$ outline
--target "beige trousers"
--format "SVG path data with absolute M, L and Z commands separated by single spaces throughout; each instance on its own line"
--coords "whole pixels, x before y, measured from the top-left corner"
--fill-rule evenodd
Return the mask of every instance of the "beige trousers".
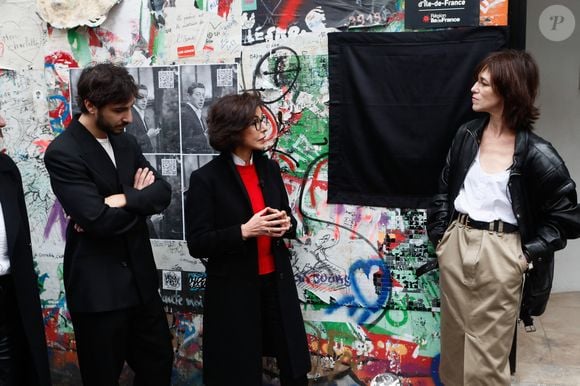
M 510 375 L 508 359 L 518 314 L 523 280 L 523 274 L 527 266 L 523 255 L 519 233 L 501 233 L 470 228 L 455 221 L 448 228 L 436 250 L 438 257 L 440 272 L 441 308 L 441 342 L 440 377 L 445 386 L 475 386 L 484 385 L 495 386 L 510 385 Z

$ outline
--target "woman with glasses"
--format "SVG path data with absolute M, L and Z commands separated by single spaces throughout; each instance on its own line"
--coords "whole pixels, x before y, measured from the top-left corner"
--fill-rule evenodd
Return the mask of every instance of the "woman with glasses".
M 475 82 L 471 90 L 473 111 L 484 113 L 481 118 L 468 122 L 459 128 L 451 146 L 440 180 L 440 190 L 428 215 L 428 228 L 431 241 L 436 244 L 440 273 L 441 303 L 441 338 L 440 379 L 447 386 L 470 385 L 511 385 L 508 359 L 521 300 L 524 272 L 526 280 L 521 311 L 522 318 L 540 314 L 544 311 L 552 283 L 554 252 L 566 246 L 566 240 L 580 236 L 580 215 L 575 186 L 562 159 L 552 145 L 531 131 L 540 113 L 534 104 L 539 82 L 538 68 L 532 57 L 524 51 L 507 50 L 490 54 L 475 68 Z
M 203 333 L 203 378 L 206 386 L 235 384 L 249 386 L 262 384 L 262 356 L 276 357 L 282 385 L 306 385 L 310 362 L 305 331 L 290 261 L 290 254 L 282 238 L 294 238 L 296 222 L 291 213 L 285 188 L 277 163 L 265 157 L 267 126 L 259 94 L 246 92 L 240 95 L 228 95 L 215 102 L 208 113 L 208 133 L 211 146 L 221 152 L 219 156 L 191 174 L 185 209 L 186 237 L 190 254 L 205 261 L 207 277 L 204 302 Z M 234 358 L 228 360 L 227 372 L 223 365 L 225 358 Z

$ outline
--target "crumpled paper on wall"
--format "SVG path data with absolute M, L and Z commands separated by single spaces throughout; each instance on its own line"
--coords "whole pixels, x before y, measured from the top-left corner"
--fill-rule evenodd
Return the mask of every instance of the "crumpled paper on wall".
M 112 7 L 121 0 L 36 0 L 39 16 L 53 27 L 58 28 L 71 28 L 79 26 L 86 26 L 93 27 L 101 25 L 106 19 L 108 13 Z

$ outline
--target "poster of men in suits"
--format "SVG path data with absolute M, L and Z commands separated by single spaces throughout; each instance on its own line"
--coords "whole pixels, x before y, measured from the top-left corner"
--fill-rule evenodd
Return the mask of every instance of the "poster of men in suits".
M 225 95 L 238 92 L 237 64 L 213 64 L 203 65 L 156 66 L 150 67 L 127 67 L 128 71 L 133 77 L 141 98 L 135 99 L 132 109 L 132 121 L 125 128 L 125 133 L 134 136 L 148 161 L 155 166 L 172 188 L 172 202 L 163 212 L 149 217 L 147 223 L 151 239 L 164 240 L 184 240 L 183 208 L 184 194 L 188 188 L 190 173 L 210 160 L 218 154 L 208 143 L 206 118 L 208 109 L 214 101 Z M 74 113 L 80 113 L 76 98 L 76 85 L 82 69 L 70 69 L 71 109 Z
M 132 109 L 133 122 L 126 126 L 126 132 L 135 136 L 142 149 L 143 153 L 152 153 L 175 154 L 179 153 L 179 125 L 178 112 L 179 106 L 178 83 L 178 68 L 174 66 L 161 66 L 157 67 L 131 67 L 127 69 L 133 77 L 139 88 L 140 99 L 136 99 Z
M 187 154 L 215 154 L 216 152 L 209 144 L 206 118 L 208 109 L 212 102 L 225 95 L 237 92 L 237 64 L 220 64 L 218 65 L 186 65 L 180 66 L 181 95 L 181 102 L 180 106 L 182 153 Z

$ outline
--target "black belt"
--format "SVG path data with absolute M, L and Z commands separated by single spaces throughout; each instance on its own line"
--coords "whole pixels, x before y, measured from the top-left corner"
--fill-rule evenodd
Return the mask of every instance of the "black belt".
M 457 222 L 471 228 L 483 230 L 487 230 L 495 232 L 504 233 L 513 233 L 519 231 L 519 226 L 504 222 L 501 220 L 496 220 L 491 222 L 487 222 L 474 220 L 467 215 L 468 214 L 458 213 L 457 218 Z

